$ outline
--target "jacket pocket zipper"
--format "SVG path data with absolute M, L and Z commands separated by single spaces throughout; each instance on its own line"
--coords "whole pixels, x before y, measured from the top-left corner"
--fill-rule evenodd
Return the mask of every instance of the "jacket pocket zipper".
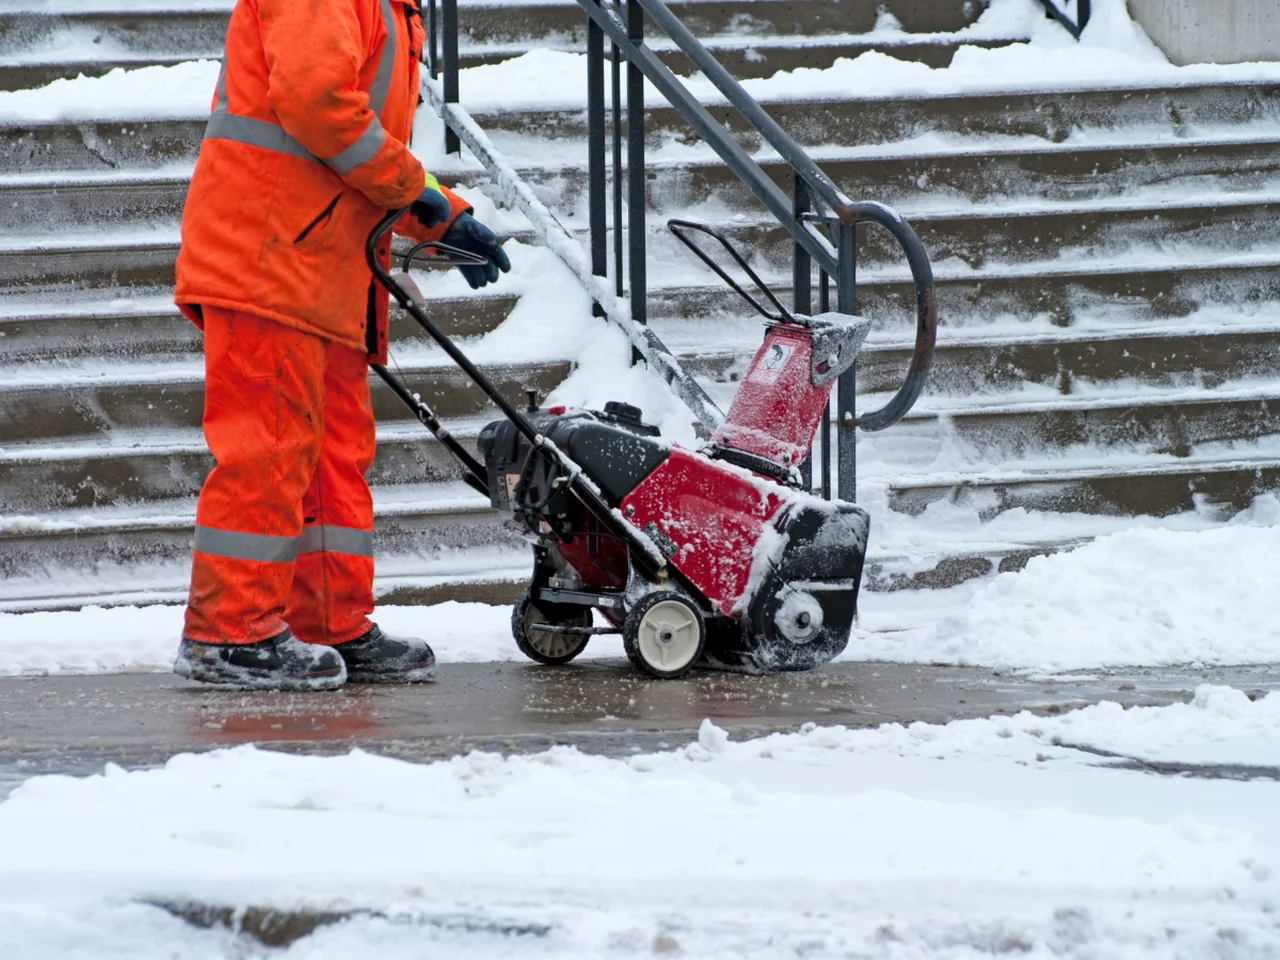
M 341 193 L 334 197 L 324 209 L 308 224 L 303 229 L 295 239 L 294 244 L 301 243 L 307 236 L 331 217 L 341 197 Z

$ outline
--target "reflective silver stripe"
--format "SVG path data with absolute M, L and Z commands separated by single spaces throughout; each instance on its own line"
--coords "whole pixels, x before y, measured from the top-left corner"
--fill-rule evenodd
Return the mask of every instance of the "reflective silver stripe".
M 325 163 L 341 175 L 346 175 L 359 166 L 369 161 L 375 156 L 385 140 L 385 130 L 375 115 L 371 120 L 365 131 L 353 144 Z
M 197 525 L 195 529 L 194 549 L 199 552 L 230 559 L 270 562 L 292 562 L 297 553 L 297 537 L 263 535 L 235 532 Z
M 379 0 L 387 37 L 377 71 L 369 89 L 370 109 L 376 114 L 380 115 L 388 97 L 397 51 L 397 30 L 390 0 Z
M 316 162 L 320 162 L 298 142 L 277 125 L 264 121 L 223 112 L 213 114 L 207 124 L 205 139 L 223 139 Z
M 373 536 L 371 532 L 354 528 L 336 526 L 315 525 L 304 528 L 298 539 L 298 555 L 319 552 L 338 553 L 373 558 Z
M 214 110 L 205 130 L 205 139 L 222 139 L 325 164 L 343 177 L 375 156 L 385 140 L 386 134 L 379 118 L 387 100 L 398 49 L 396 27 L 390 0 L 379 0 L 387 36 L 377 70 L 369 90 L 369 107 L 375 115 L 361 137 L 330 160 L 317 158 L 278 124 L 229 113 L 226 89 L 226 59 L 224 55 L 216 89 Z

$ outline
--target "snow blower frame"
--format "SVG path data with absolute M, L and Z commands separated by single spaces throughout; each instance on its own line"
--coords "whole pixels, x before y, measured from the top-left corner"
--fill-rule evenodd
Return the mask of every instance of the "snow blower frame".
M 611 400 L 602 411 L 557 407 L 521 409 L 507 399 L 432 320 L 408 268 L 424 250 L 427 264 L 483 264 L 485 259 L 438 243 L 417 244 L 403 257 L 403 270 L 393 275 L 382 265 L 389 252 L 388 234 L 403 211 L 392 211 L 373 229 L 366 247 L 368 265 L 379 282 L 504 415 L 479 433 L 479 460 L 450 434 L 431 409 L 381 364 L 372 368 L 461 464 L 465 482 L 484 495 L 534 550 L 534 574 L 512 610 L 512 633 L 521 652 L 543 664 L 565 664 L 582 652 L 593 634 L 622 633 L 626 655 L 639 670 L 655 678 L 678 678 L 698 665 L 754 673 L 811 669 L 842 652 L 854 621 L 870 518 L 857 504 L 822 499 L 802 488 L 801 466 L 809 454 L 836 379 L 854 363 L 871 325 L 864 319 L 834 312 L 811 317 L 789 313 L 726 238 L 705 225 L 677 219 L 667 222 L 673 234 L 766 319 L 765 340 L 744 374 L 729 410 L 708 444 L 696 452 L 668 444 L 631 404 Z M 909 253 L 918 296 L 932 298 L 932 277 L 918 240 L 905 222 L 895 218 L 893 233 Z M 771 310 L 741 287 L 694 239 L 696 234 L 715 240 L 762 293 Z M 609 625 L 595 627 L 593 610 Z

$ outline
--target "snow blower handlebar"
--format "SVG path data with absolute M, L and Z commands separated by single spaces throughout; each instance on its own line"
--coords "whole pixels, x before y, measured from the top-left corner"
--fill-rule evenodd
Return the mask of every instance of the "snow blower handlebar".
M 623 521 L 618 513 L 610 507 L 594 484 L 584 476 L 580 468 L 542 434 L 517 406 L 509 402 L 485 375 L 434 322 L 424 310 L 422 295 L 406 271 L 417 252 L 427 247 L 442 251 L 444 255 L 422 258 L 419 263 L 479 265 L 487 259 L 440 243 L 419 244 L 404 257 L 405 272 L 393 275 L 384 267 L 379 248 L 405 210 L 392 210 L 373 228 L 366 242 L 366 262 L 377 281 L 428 334 L 531 444 L 533 448 L 559 467 L 562 480 L 608 531 L 630 545 L 635 562 L 642 572 L 652 576 L 666 568 L 666 559 L 648 536 Z M 485 468 L 447 430 L 427 405 L 382 365 L 371 365 L 379 376 L 464 466 L 466 483 L 486 496 L 490 494 Z
M 668 220 L 667 225 L 672 234 L 688 248 L 758 312 L 768 320 L 775 322 L 798 323 L 797 319 L 782 304 L 769 288 L 738 252 L 726 237 L 706 224 L 674 218 Z M 689 232 L 698 232 L 709 236 L 717 241 L 771 303 L 777 312 L 771 313 L 740 285 L 708 254 L 689 236 Z

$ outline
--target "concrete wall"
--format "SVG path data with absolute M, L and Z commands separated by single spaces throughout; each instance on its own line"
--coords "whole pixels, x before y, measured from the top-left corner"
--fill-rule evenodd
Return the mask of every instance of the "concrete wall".
M 1207 62 L 1226 63 L 1266 60 L 1280 60 L 1280 0 L 1128 0 L 1131 14 L 1175 64 Z

